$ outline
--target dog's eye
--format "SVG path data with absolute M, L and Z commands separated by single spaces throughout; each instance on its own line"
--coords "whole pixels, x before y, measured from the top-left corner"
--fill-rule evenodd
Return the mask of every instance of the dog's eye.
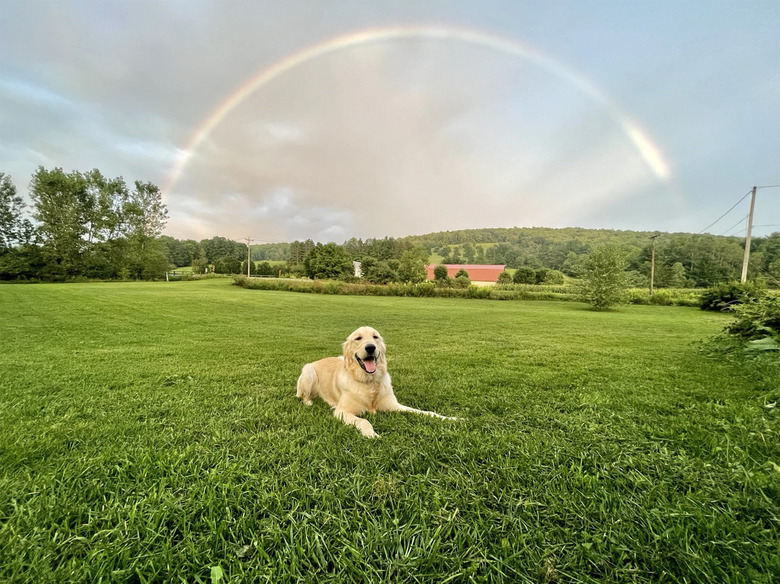
M 357 341 L 358 341 L 362 340 L 362 336 L 359 336 L 354 339 Z
M 373 336 L 374 339 L 378 339 L 379 337 L 376 335 Z

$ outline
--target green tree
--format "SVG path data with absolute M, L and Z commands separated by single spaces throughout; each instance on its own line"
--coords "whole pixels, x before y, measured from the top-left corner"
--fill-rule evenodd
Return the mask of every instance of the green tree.
M 369 275 L 371 271 L 377 264 L 377 259 L 369 255 L 367 255 L 362 257 L 361 264 L 361 273 L 363 278 L 367 280 L 369 279 Z
M 26 206 L 21 196 L 17 195 L 17 190 L 10 177 L 4 173 L 0 173 L 0 254 L 22 243 L 27 243 L 31 240 L 34 229 L 30 221 L 23 216 Z
M 627 284 L 626 269 L 627 265 L 625 253 L 616 246 L 610 245 L 602 245 L 595 248 L 586 259 L 580 283 L 580 296 L 596 310 L 605 310 L 624 301 L 626 293 Z
M 247 267 L 249 267 L 250 275 L 257 275 L 257 270 L 255 262 L 249 262 L 249 266 L 247 266 L 247 259 L 240 263 L 240 274 L 247 275 Z
M 540 268 L 535 271 L 535 284 L 545 284 L 549 271 L 547 268 Z
M 453 250 L 451 258 L 449 263 L 456 264 L 460 264 L 464 263 L 461 254 L 461 246 L 455 246 Z
M 427 277 L 427 271 L 426 266 L 429 256 L 427 250 L 421 246 L 417 246 L 403 253 L 400 260 L 398 274 L 399 279 L 404 282 L 408 282 L 417 283 L 425 281 Z
M 676 288 L 682 288 L 686 286 L 686 279 L 685 268 L 681 262 L 675 262 L 670 269 L 670 272 L 668 282 L 668 286 Z
M 91 208 L 84 178 L 77 172 L 67 174 L 60 168 L 49 171 L 40 166 L 33 175 L 30 185 L 30 194 L 35 206 L 34 218 L 39 222 L 39 231 L 44 241 L 43 254 L 47 264 L 46 275 L 52 277 L 66 277 L 82 274 L 84 265 L 84 253 L 88 247 L 87 230 L 86 225 Z
M 441 286 L 449 284 L 449 280 L 448 269 L 446 265 L 440 264 L 435 267 L 433 272 L 434 274 L 434 280 L 436 284 Z
M 278 274 L 278 271 L 267 261 L 262 261 L 257 264 L 254 272 L 258 275 L 273 276 Z
M 314 279 L 321 279 L 328 278 L 335 279 L 347 277 L 354 273 L 354 269 L 351 258 L 347 252 L 341 247 L 332 242 L 327 244 L 318 244 L 313 248 L 304 261 L 305 272 L 308 277 Z
M 162 198 L 159 188 L 154 184 L 147 182 L 135 181 L 135 189 L 129 193 L 127 201 L 123 209 L 124 221 L 126 225 L 126 235 L 129 245 L 129 267 L 132 277 L 143 279 L 154 279 L 162 277 L 169 266 L 164 244 L 158 239 L 167 222 L 168 216 L 167 208 L 162 202 Z
M 393 268 L 388 260 L 379 260 L 369 269 L 366 275 L 366 279 L 370 282 L 378 284 L 386 284 L 391 282 L 398 281 L 399 277 L 397 271 Z
M 208 272 L 209 267 L 209 263 L 205 257 L 206 256 L 201 256 L 201 257 L 192 261 L 192 274 L 204 274 Z
M 476 256 L 477 251 L 473 244 L 469 242 L 464 243 L 462 248 L 463 250 L 463 255 L 468 263 L 474 263 Z
M 207 260 L 212 263 L 218 258 L 223 257 L 231 257 L 241 261 L 246 258 L 247 252 L 244 244 L 218 236 L 201 241 L 200 245 L 204 252 Z
M 487 262 L 485 255 L 484 247 L 481 245 L 476 246 L 476 252 L 475 263 L 480 264 L 486 264 Z
M 242 269 L 241 261 L 231 256 L 223 256 L 216 259 L 214 263 L 214 272 L 220 274 L 240 274 Z
M 30 221 L 24 215 L 26 206 L 22 198 L 18 194 L 10 176 L 0 172 L 0 280 L 23 279 L 38 278 L 45 263 L 42 257 L 40 247 L 32 244 L 35 230 Z

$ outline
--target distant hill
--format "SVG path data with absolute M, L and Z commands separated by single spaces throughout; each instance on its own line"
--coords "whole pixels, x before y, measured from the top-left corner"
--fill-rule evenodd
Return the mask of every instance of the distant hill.
M 394 238 L 360 240 L 353 237 L 342 245 L 355 260 L 370 256 L 379 260 L 399 259 L 403 252 L 414 246 L 423 246 L 429 253 L 429 261 L 436 263 L 506 264 L 510 269 L 525 266 L 558 270 L 570 276 L 576 276 L 590 251 L 601 244 L 617 245 L 625 251 L 629 270 L 638 284 L 649 278 L 651 258 L 651 236 L 658 235 L 655 247 L 655 283 L 659 286 L 710 286 L 719 282 L 739 279 L 744 255 L 744 238 L 703 234 L 578 228 L 512 227 L 456 230 Z M 764 238 L 754 238 L 751 245 L 750 278 L 763 277 L 771 286 L 777 286 L 780 279 L 780 232 Z M 286 244 L 253 245 L 253 259 L 292 260 L 300 264 L 308 249 L 314 246 L 313 241 Z
M 619 246 L 624 249 L 628 262 L 628 269 L 635 274 L 637 281 L 649 277 L 652 241 L 651 236 L 660 235 L 655 241 L 656 281 L 658 285 L 689 286 L 709 286 L 722 281 L 736 280 L 740 277 L 744 252 L 744 239 L 731 236 L 719 236 L 704 234 L 573 228 L 515 227 L 475 229 L 439 232 L 401 238 L 406 245 L 422 245 L 430 252 L 432 261 L 447 263 L 483 263 L 504 264 L 512 268 L 526 266 L 559 270 L 569 275 L 577 275 L 586 256 L 594 247 L 606 244 Z M 775 287 L 780 279 L 780 233 L 774 233 L 768 237 L 752 239 L 749 278 L 762 277 Z
M 510 228 L 489 228 L 436 232 L 423 235 L 408 236 L 400 239 L 419 245 L 431 246 L 456 245 L 466 243 L 512 243 L 539 240 L 558 243 L 562 242 L 575 241 L 587 246 L 609 243 L 631 246 L 645 246 L 651 236 L 662 232 L 598 229 L 590 229 L 574 227 L 560 228 L 532 227 L 514 227 Z M 663 233 L 663 235 L 682 236 L 693 236 L 688 233 Z M 729 240 L 740 241 L 736 237 L 722 237 Z

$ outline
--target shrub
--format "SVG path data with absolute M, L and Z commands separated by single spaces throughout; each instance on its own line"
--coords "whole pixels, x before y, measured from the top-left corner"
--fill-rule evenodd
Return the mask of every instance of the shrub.
M 478 299 L 486 299 L 491 297 L 491 288 L 486 286 L 478 286 L 473 284 L 468 286 L 468 297 Z
M 522 266 L 517 268 L 513 277 L 513 282 L 517 284 L 536 284 L 536 272 L 533 268 L 526 266 Z
M 546 270 L 544 278 L 542 283 L 550 285 L 563 285 L 565 281 L 565 278 L 563 273 L 557 270 Z
M 434 267 L 434 281 L 437 286 L 449 286 L 449 280 L 448 270 L 446 265 L 441 264 Z
M 448 274 L 448 270 L 446 265 L 440 264 L 434 267 L 434 280 L 446 280 L 449 278 Z
M 701 310 L 723 311 L 740 304 L 761 298 L 765 293 L 765 288 L 761 283 L 755 282 L 749 282 L 741 283 L 734 281 L 732 282 L 722 282 L 702 292 L 700 298 L 700 306 Z
M 502 285 L 507 285 L 512 283 L 512 276 L 509 272 L 505 271 L 503 271 L 498 277 L 497 284 Z
M 459 269 L 455 275 L 456 278 L 460 277 L 464 277 L 469 278 L 469 274 L 468 273 L 465 269 L 461 268 L 462 269 Z
M 653 295 L 649 295 L 649 304 L 669 306 L 673 304 L 673 299 L 672 295 L 669 291 L 663 290 L 655 291 Z
M 756 340 L 764 338 L 769 338 L 780 342 L 780 298 L 765 296 L 757 299 L 753 299 L 731 306 L 736 319 L 725 328 L 728 333 L 747 340 Z
M 456 288 L 463 289 L 467 288 L 472 284 L 468 276 L 458 275 L 453 279 L 453 286 Z M 462 273 L 465 270 L 461 270 Z
M 413 287 L 414 292 L 412 296 L 428 297 L 433 296 L 435 289 L 435 285 L 431 282 L 422 282 Z

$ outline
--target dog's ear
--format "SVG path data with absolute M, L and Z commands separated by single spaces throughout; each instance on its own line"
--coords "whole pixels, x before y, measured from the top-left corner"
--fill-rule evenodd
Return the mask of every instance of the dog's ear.
M 377 339 L 380 351 L 380 359 L 386 361 L 386 354 L 387 352 L 386 345 L 382 336 L 378 334 L 379 338 Z
M 350 355 L 348 353 L 348 347 L 350 344 L 350 339 L 348 338 L 342 345 L 342 353 L 343 357 L 346 361 L 350 359 Z

